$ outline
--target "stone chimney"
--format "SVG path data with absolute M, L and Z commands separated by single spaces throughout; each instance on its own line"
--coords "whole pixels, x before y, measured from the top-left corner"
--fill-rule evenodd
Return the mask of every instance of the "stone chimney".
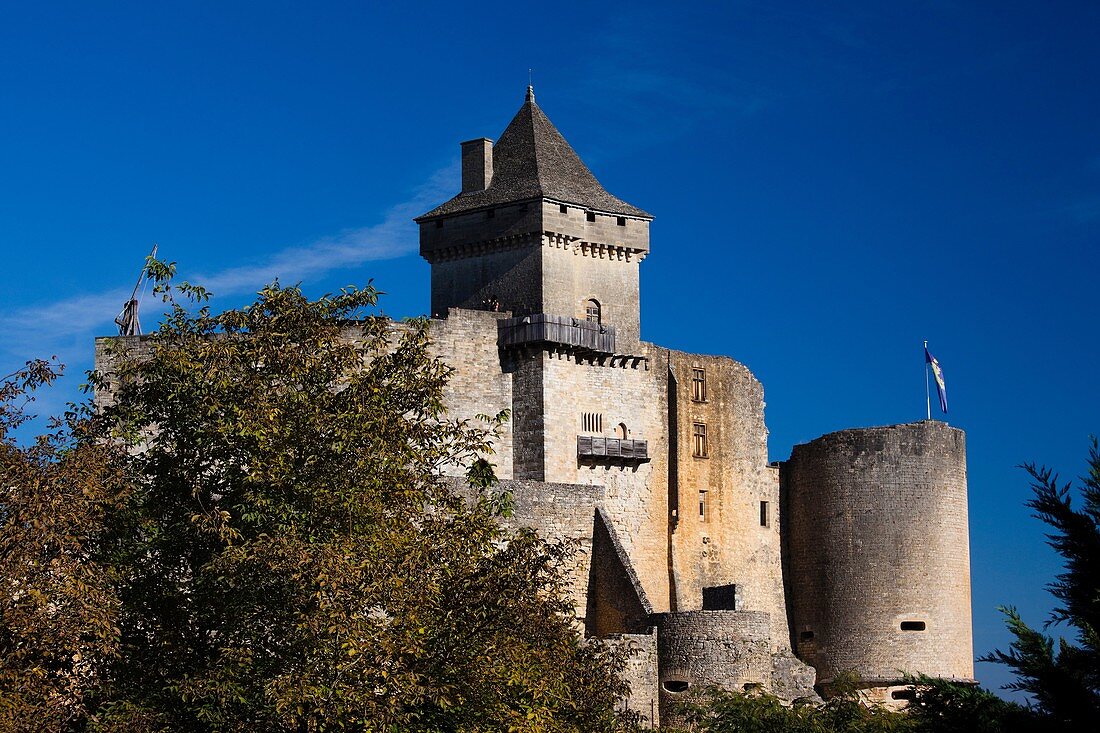
M 490 185 L 493 174 L 493 141 L 486 138 L 479 138 L 461 143 L 462 177 L 462 185 L 461 189 L 463 193 L 485 190 Z

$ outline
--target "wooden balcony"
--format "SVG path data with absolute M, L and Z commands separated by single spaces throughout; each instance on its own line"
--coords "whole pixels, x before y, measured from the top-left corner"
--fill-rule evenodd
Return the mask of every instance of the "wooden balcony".
M 648 441 L 591 436 L 577 436 L 578 458 L 593 459 L 611 459 L 623 461 L 634 461 L 641 462 L 649 460 L 648 451 Z
M 615 354 L 615 326 L 587 321 L 582 319 L 546 314 L 533 314 L 528 316 L 516 317 L 499 321 L 500 345 L 506 348 L 538 344 L 547 344 L 569 347 L 578 351 L 599 354 Z

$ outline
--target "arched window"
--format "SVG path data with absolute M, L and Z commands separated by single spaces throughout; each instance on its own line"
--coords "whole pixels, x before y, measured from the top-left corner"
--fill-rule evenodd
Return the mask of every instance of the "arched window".
M 597 323 L 602 323 L 602 316 L 600 303 L 594 299 L 590 299 L 585 303 L 586 321 Z

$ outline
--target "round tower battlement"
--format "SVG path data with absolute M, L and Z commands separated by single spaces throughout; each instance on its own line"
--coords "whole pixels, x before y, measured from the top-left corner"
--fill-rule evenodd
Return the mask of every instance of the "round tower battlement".
M 786 506 L 792 645 L 803 660 L 817 669 L 818 683 L 826 688 L 836 675 L 854 671 L 868 687 L 889 687 L 905 672 L 965 680 L 973 678 L 965 433 L 938 421 L 923 422 L 839 431 L 795 447 L 780 473 Z
M 660 685 L 659 692 L 663 721 L 671 722 L 675 716 L 665 719 L 670 703 L 691 698 L 713 684 L 731 690 L 740 690 L 758 686 L 762 689 L 771 689 L 772 666 L 770 614 L 761 611 L 703 610 L 656 615 Z

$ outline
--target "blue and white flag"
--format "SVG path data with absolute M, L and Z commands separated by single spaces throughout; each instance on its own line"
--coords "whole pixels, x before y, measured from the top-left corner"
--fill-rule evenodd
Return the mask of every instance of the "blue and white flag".
M 930 367 L 936 383 L 941 409 L 945 415 L 948 411 L 948 406 L 946 392 L 946 388 L 943 371 L 938 361 L 931 355 L 926 346 L 925 347 L 926 362 Z

